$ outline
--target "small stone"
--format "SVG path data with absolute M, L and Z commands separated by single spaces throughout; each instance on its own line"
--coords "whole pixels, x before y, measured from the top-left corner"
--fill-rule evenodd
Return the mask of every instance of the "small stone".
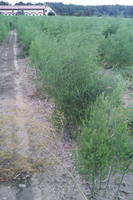
M 19 186 L 18 184 L 19 188 L 26 188 L 26 185 L 24 184 L 19 184 Z
M 3 197 L 2 200 L 7 200 L 7 197 Z

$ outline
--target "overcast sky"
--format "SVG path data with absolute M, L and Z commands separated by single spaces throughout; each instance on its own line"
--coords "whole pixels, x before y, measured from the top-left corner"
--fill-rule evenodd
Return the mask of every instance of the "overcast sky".
M 112 4 L 110 5 L 114 4 L 129 5 L 133 5 L 133 0 L 46 0 L 48 2 L 62 2 L 66 4 L 73 3 L 73 4 L 88 5 L 108 5 Z M 24 2 L 30 2 L 34 3 L 39 2 L 44 2 L 45 0 L 21 0 Z M 17 2 L 22 1 L 20 0 L 4 0 L 12 4 L 16 3 Z

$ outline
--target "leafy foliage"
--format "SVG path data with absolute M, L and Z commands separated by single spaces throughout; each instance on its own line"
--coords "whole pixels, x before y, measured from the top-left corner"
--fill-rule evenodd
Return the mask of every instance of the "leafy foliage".
M 10 24 L 11 20 L 10 17 L 0 16 L 0 41 L 2 41 L 6 36 L 10 28 Z

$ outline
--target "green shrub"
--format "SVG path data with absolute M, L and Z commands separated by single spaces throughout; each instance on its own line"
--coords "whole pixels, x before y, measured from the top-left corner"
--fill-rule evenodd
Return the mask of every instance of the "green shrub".
M 52 39 L 51 35 L 47 35 L 43 34 L 39 37 L 35 39 L 32 43 L 30 52 L 32 60 L 39 69 L 41 75 L 44 80 L 45 85 L 50 93 L 55 97 L 55 101 L 57 105 L 61 109 L 64 114 L 66 119 L 76 122 L 83 116 L 86 109 L 91 103 L 95 101 L 96 97 L 103 92 L 107 94 L 110 93 L 117 84 L 116 81 L 110 78 L 107 84 L 107 80 L 105 77 L 100 71 L 98 67 L 98 60 L 96 56 L 96 51 L 93 40 L 93 36 L 90 35 L 90 40 L 88 35 L 90 34 L 82 33 L 82 38 L 80 33 L 71 33 L 62 41 L 58 41 L 54 36 Z M 113 88 L 109 91 L 106 86 L 110 86 Z
M 5 38 L 9 31 L 10 27 L 10 17 L 2 16 L 1 14 L 0 19 L 0 41 L 1 41 Z
M 106 61 L 106 65 L 114 67 L 119 67 L 132 65 L 133 63 L 133 35 L 132 30 L 126 27 L 120 27 L 115 34 L 109 34 L 108 37 L 103 39 L 100 45 L 100 55 L 102 55 L 104 60 L 105 63 Z
M 118 24 L 113 23 L 113 24 L 108 25 L 108 27 L 106 27 L 102 34 L 103 34 L 105 38 L 110 37 L 108 36 L 112 36 L 111 35 L 116 33 L 118 28 Z
M 90 118 L 83 120 L 83 127 L 80 134 L 79 139 L 79 157 L 80 163 L 79 167 L 80 171 L 88 177 L 92 184 L 92 190 L 94 190 L 96 186 L 95 183 L 96 181 L 100 181 L 108 175 L 110 167 L 113 168 L 112 173 L 113 174 L 119 171 L 124 169 L 130 159 L 129 155 L 133 155 L 132 144 L 132 140 L 129 134 L 127 118 L 126 114 L 123 108 L 119 106 L 120 107 L 115 107 L 109 99 L 108 97 L 104 97 L 104 95 L 100 95 L 96 100 L 94 104 L 92 105 L 90 114 Z

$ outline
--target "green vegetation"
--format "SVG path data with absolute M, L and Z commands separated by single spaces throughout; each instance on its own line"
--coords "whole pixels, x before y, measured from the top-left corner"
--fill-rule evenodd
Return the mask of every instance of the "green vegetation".
M 33 62 L 38 68 L 40 74 L 44 82 L 45 87 L 48 91 L 54 98 L 58 109 L 64 113 L 65 120 L 64 124 L 71 126 L 71 130 L 81 124 L 81 118 L 84 118 L 86 109 L 94 102 L 98 95 L 99 95 L 104 91 L 105 95 L 110 94 L 117 85 L 117 80 L 108 77 L 104 75 L 101 71 L 99 60 L 98 52 L 97 48 L 101 37 L 102 39 L 102 29 L 100 26 L 100 20 L 96 18 L 92 19 L 84 19 L 70 18 L 72 19 L 59 17 L 57 18 L 46 18 L 44 22 L 44 18 L 34 19 L 36 18 L 31 18 L 28 20 L 24 17 L 19 19 L 17 27 L 21 41 L 24 45 L 25 52 L 30 54 Z M 107 89 L 108 86 L 113 89 Z
M 118 16 L 129 17 L 133 17 L 133 6 L 121 5 L 103 5 L 87 6 L 72 4 L 64 4 L 60 2 L 58 3 L 50 2 L 45 3 L 52 8 L 58 15 L 67 16 Z M 34 3 L 34 4 L 30 2 L 25 3 L 22 1 L 19 2 L 14 5 L 44 5 L 44 3 Z M 9 3 L 4 1 L 0 1 L 0 5 L 9 5 Z M 53 15 L 53 13 L 48 13 L 51 15 Z
M 32 62 L 36 67 L 37 71 L 41 78 L 43 86 L 54 99 L 56 106 L 55 118 L 57 123 L 58 128 L 61 127 L 61 131 L 64 129 L 66 133 L 76 138 L 78 144 L 77 159 L 79 163 L 78 167 L 81 173 L 85 174 L 86 178 L 88 178 L 91 184 L 91 188 L 92 196 L 95 196 L 98 184 L 101 185 L 102 180 L 108 177 L 106 188 L 107 191 L 110 177 L 116 173 L 120 172 L 122 176 L 116 195 L 117 196 L 119 192 L 119 188 L 125 174 L 128 170 L 133 158 L 132 143 L 132 112 L 123 107 L 122 102 L 122 94 L 125 87 L 125 82 L 122 76 L 117 74 L 115 75 L 108 73 L 104 68 L 114 68 L 120 70 L 126 68 L 132 67 L 133 59 L 132 55 L 133 49 L 133 35 L 131 29 L 133 22 L 129 19 L 117 18 L 88 18 L 82 17 L 78 18 L 74 17 L 26 17 L 22 16 L 17 18 L 16 26 L 19 38 L 24 49 L 26 55 L 30 55 Z
M 133 25 L 130 21 L 127 22 L 120 25 L 119 28 L 117 24 L 113 24 L 113 25 L 108 27 L 104 30 L 103 34 L 105 38 L 101 41 L 100 48 L 100 52 L 103 57 L 105 62 L 108 63 L 109 66 L 116 67 L 130 66 L 133 65 L 133 54 L 132 56 L 133 48 L 133 33 L 131 30 L 131 28 Z
M 8 33 L 10 29 L 11 23 L 11 18 L 10 17 L 6 17 L 1 15 L 0 18 L 0 41 L 1 41 L 5 38 Z
M 86 6 L 80 5 L 68 4 L 64 4 L 59 2 L 59 3 L 50 2 L 48 3 L 47 3 L 56 13 L 60 15 L 77 16 L 117 16 L 132 17 L 133 15 L 133 6 L 115 5 L 106 5 Z
M 101 94 L 96 100 L 94 104 L 92 105 L 89 120 L 88 118 L 84 121 L 80 136 L 79 137 L 79 150 L 80 170 L 82 174 L 88 175 L 88 178 L 92 184 L 91 187 L 92 196 L 96 195 L 95 194 L 96 186 L 96 181 L 100 186 L 102 181 L 108 176 L 109 170 L 110 172 L 109 177 L 114 174 L 119 172 L 123 174 L 130 162 L 132 162 L 132 141 L 129 135 L 129 131 L 128 126 L 127 117 L 123 108 L 119 106 L 115 107 L 112 103 L 110 99 Z M 108 182 L 110 181 L 108 177 Z
M 18 23 L 17 24 L 17 30 L 19 34 L 19 38 L 24 49 L 26 55 L 27 54 L 28 54 L 30 47 L 31 43 L 35 38 L 36 36 L 40 35 L 41 29 L 41 22 L 40 24 L 37 18 L 30 18 L 30 20 L 26 20 L 28 19 L 24 17 L 21 18 L 20 16 Z

